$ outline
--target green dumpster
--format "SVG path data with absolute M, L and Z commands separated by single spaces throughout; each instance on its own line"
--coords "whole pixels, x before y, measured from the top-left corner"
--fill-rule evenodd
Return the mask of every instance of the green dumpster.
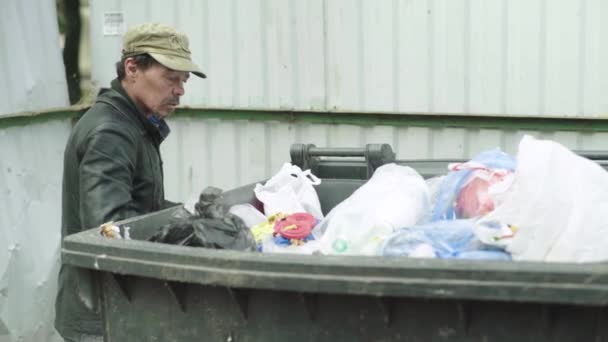
M 319 256 L 265 254 L 167 245 L 145 241 L 170 219 L 174 208 L 120 222 L 120 226 L 129 226 L 132 240 L 116 240 L 102 237 L 96 228 L 64 238 L 62 262 L 82 268 L 83 272 L 93 272 L 103 318 L 106 341 L 450 341 L 608 341 L 608 264 L 584 264 L 446 260 L 393 257 Z M 369 146 L 361 153 L 346 149 L 333 154 L 353 157 L 363 154 L 365 161 L 340 163 L 330 158 L 323 158 L 320 150 L 311 145 L 292 146 L 292 161 L 301 165 L 307 164 L 324 179 L 317 191 L 325 213 L 360 186 L 377 166 L 395 159 L 383 145 Z M 225 192 L 224 204 L 254 203 L 253 184 Z M 415 165 L 425 170 L 426 176 L 443 171 L 446 162 L 426 161 Z

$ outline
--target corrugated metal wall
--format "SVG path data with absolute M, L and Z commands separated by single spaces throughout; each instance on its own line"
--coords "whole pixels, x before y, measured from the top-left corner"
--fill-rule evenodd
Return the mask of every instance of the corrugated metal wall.
M 0 7 L 0 97 L 0 210 L 0 262 L 0 341 L 21 341 L 26 342 L 51 341 L 62 341 L 53 326 L 60 243 L 60 211 L 62 160 L 63 149 L 70 127 L 70 120 L 38 120 L 18 119 L 1 118 L 18 113 L 46 110 L 69 105 L 65 73 L 61 56 L 60 41 L 54 0 L 2 0 Z M 23 124 L 6 126 L 5 121 L 18 120 Z
M 0 341 L 47 342 L 62 341 L 54 328 L 54 304 L 57 287 L 57 276 L 60 260 L 61 194 L 61 181 L 63 165 L 63 150 L 71 127 L 70 120 L 31 120 L 28 124 L 6 127 L 3 120 L 8 119 L 0 119 L 0 201 L 0 292 Z
M 126 27 L 148 21 L 161 21 L 178 27 L 191 37 L 193 55 L 210 77 L 206 81 L 194 80 L 188 86 L 185 105 L 224 108 L 250 108 L 331 111 L 382 112 L 601 117 L 608 115 L 608 99 L 601 91 L 608 88 L 608 28 L 600 23 L 608 14 L 608 3 L 600 0 L 253 0 L 246 1 L 230 0 L 91 0 L 93 63 L 93 79 L 100 85 L 107 85 L 114 74 L 113 65 L 120 53 L 120 37 L 103 35 L 103 14 L 115 11 L 123 13 Z
M 212 185 L 227 189 L 264 179 L 277 172 L 281 165 L 290 160 L 289 147 L 294 143 L 312 143 L 320 147 L 358 147 L 370 143 L 391 143 L 398 159 L 469 158 L 484 150 L 499 147 L 515 156 L 521 138 L 525 133 L 541 138 L 555 140 L 574 150 L 608 150 L 608 132 L 582 132 L 559 130 L 494 129 L 458 127 L 435 127 L 335 124 L 305 122 L 293 123 L 278 121 L 227 120 L 213 118 L 179 117 L 170 119 L 172 132 L 162 147 L 165 169 L 165 186 L 168 197 L 177 201 L 186 200 L 190 195 L 199 193 L 204 187 Z
M 63 107 L 69 105 L 65 75 L 61 54 L 55 4 L 54 0 L 2 0 L 0 10 L 0 74 L 2 78 L 0 85 L 0 116 L 13 113 L 42 110 L 55 107 Z

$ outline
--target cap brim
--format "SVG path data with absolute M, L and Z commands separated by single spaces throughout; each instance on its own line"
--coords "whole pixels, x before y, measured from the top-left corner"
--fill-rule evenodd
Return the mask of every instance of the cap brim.
M 190 72 L 202 78 L 206 78 L 206 75 L 200 71 L 200 68 L 188 59 L 184 58 L 155 53 L 149 53 L 150 56 L 154 58 L 157 62 L 170 69 L 178 71 Z

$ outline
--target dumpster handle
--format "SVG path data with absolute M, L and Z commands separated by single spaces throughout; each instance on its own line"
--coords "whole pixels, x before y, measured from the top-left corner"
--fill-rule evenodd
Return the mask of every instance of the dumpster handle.
M 313 144 L 293 144 L 290 149 L 290 152 L 292 164 L 299 166 L 302 170 L 311 169 L 314 173 L 318 166 L 323 160 L 319 157 L 363 157 L 367 166 L 367 178 L 369 179 L 375 170 L 382 165 L 395 161 L 395 154 L 389 144 L 368 144 L 362 148 L 339 148 L 331 147 L 321 148 L 317 147 Z

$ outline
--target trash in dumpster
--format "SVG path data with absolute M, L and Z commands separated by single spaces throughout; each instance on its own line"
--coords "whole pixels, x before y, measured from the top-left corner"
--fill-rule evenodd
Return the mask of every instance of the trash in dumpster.
M 493 246 L 505 249 L 517 232 L 518 228 L 512 224 L 508 224 L 497 221 L 486 219 L 488 218 L 480 218 L 474 227 L 476 236 L 486 245 Z
M 250 228 L 254 236 L 256 243 L 260 244 L 264 238 L 268 236 L 272 236 L 274 232 L 274 228 L 276 221 L 277 221 L 288 216 L 287 214 L 278 212 L 268 217 L 268 219 Z
M 480 153 L 467 163 L 453 164 L 449 166 L 450 171 L 442 181 L 433 212 L 432 221 L 477 217 L 481 216 L 493 210 L 495 205 L 491 195 L 493 185 L 501 182 L 510 180 L 509 176 L 516 168 L 516 160 L 499 149 L 494 149 Z
M 276 174 L 263 185 L 258 183 L 254 190 L 256 197 L 264 204 L 264 212 L 267 217 L 279 212 L 291 214 L 301 212 L 308 212 L 318 219 L 322 219 L 323 215 L 318 196 L 313 185 L 321 184 L 321 180 L 312 174 L 310 170 L 303 171 L 297 166 L 289 163 L 285 163 L 277 174 Z
M 275 236 L 279 235 L 284 238 L 290 240 L 302 240 L 309 236 L 313 228 L 318 222 L 312 214 L 304 213 L 295 213 L 280 219 L 275 222 L 274 230 Z
M 314 235 L 312 233 L 301 239 L 289 239 L 279 235 L 270 234 L 263 239 L 261 244 L 260 251 L 266 253 L 278 253 L 301 254 L 313 254 L 319 251 L 319 241 L 315 239 Z
M 458 220 L 451 220 L 437 221 L 411 227 L 399 229 L 385 239 L 380 254 L 388 256 L 435 257 L 440 258 L 510 260 L 509 254 L 490 245 L 484 244 L 477 236 L 475 232 L 476 221 L 469 219 L 462 219 Z
M 560 144 L 549 140 L 538 140 L 530 136 L 524 136 L 519 145 L 517 157 L 517 167 L 512 184 L 507 191 L 500 195 L 500 204 L 482 219 L 515 225 L 518 229 L 513 238 L 508 240 L 506 250 L 512 254 L 514 260 L 565 262 L 591 262 L 608 260 L 608 226 L 606 219 L 608 208 L 608 172 L 595 162 L 579 156 Z
M 266 221 L 266 217 L 256 208 L 252 205 L 247 203 L 245 204 L 238 204 L 230 207 L 229 212 L 241 218 L 249 228 L 251 228 Z
M 114 221 L 110 221 L 105 223 L 100 226 L 100 234 L 105 237 L 112 238 L 116 238 L 121 239 L 122 237 L 120 234 L 120 230 L 119 226 L 114 225 Z
M 124 233 L 121 234 L 120 227 L 115 225 L 113 221 L 104 223 L 100 227 L 100 234 L 105 237 L 110 238 L 119 239 L 123 239 L 130 240 L 130 235 L 129 231 L 130 227 L 126 226 L 123 227 Z
M 259 246 L 257 250 L 265 252 L 277 251 L 278 252 L 287 247 L 294 247 L 302 246 L 314 239 L 314 236 L 310 233 L 319 221 L 309 213 L 297 213 L 289 215 L 282 213 L 278 213 L 273 215 L 266 221 L 252 228 L 252 231 Z M 297 249 L 293 248 L 293 252 L 308 254 L 304 249 Z
M 252 251 L 256 249 L 256 243 L 250 230 L 241 218 L 226 211 L 224 207 L 218 202 L 221 196 L 222 190 L 214 187 L 208 187 L 201 193 L 199 201 L 195 206 L 197 214 L 186 217 L 179 217 L 175 222 L 165 225 L 148 240 L 155 242 L 198 247 Z
M 520 144 L 516 159 L 497 148 L 482 152 L 467 162 L 449 165 L 446 173 L 426 180 L 413 168 L 390 163 L 377 167 L 368 181 L 360 184 L 349 196 L 334 203 L 329 213 L 323 218 L 319 198 L 314 187 L 322 182 L 309 170 L 301 170 L 298 166 L 286 163 L 277 174 L 264 184 L 256 184 L 253 192 L 264 208 L 265 215 L 250 203 L 233 204 L 228 214 L 215 200 L 222 194 L 220 189 L 204 191 L 195 207 L 197 214 L 165 227 L 153 237 L 153 241 L 277 253 L 364 255 L 398 255 L 414 257 L 503 260 L 560 261 L 578 262 L 608 260 L 608 250 L 602 247 L 608 244 L 608 228 L 601 214 L 608 210 L 608 173 L 596 163 L 577 155 L 556 142 L 540 140 L 525 135 Z M 207 221 L 210 217 L 224 223 L 222 228 Z M 219 235 L 211 236 L 212 231 Z
M 495 188 L 493 185 L 497 184 L 501 185 L 506 183 L 509 184 L 513 178 L 513 173 L 509 171 L 499 170 L 480 169 L 473 171 L 466 185 L 463 186 L 458 195 L 455 206 L 456 212 L 456 217 L 465 218 L 480 217 L 494 210 L 495 204 L 491 194 Z
M 320 242 L 322 254 L 352 254 L 377 255 L 383 238 L 389 235 L 396 229 L 415 225 L 422 219 L 430 207 L 428 186 L 422 177 L 412 168 L 391 163 L 382 166 L 377 169 L 369 181 L 356 190 L 352 195 L 336 206 L 318 226 L 314 229 L 313 233 Z
M 426 217 L 424 218 L 424 222 L 431 221 L 433 208 L 435 208 L 440 193 L 441 185 L 446 177 L 444 174 L 440 176 L 436 176 L 426 179 L 425 181 L 429 189 L 430 206 L 431 210 L 428 211 Z

